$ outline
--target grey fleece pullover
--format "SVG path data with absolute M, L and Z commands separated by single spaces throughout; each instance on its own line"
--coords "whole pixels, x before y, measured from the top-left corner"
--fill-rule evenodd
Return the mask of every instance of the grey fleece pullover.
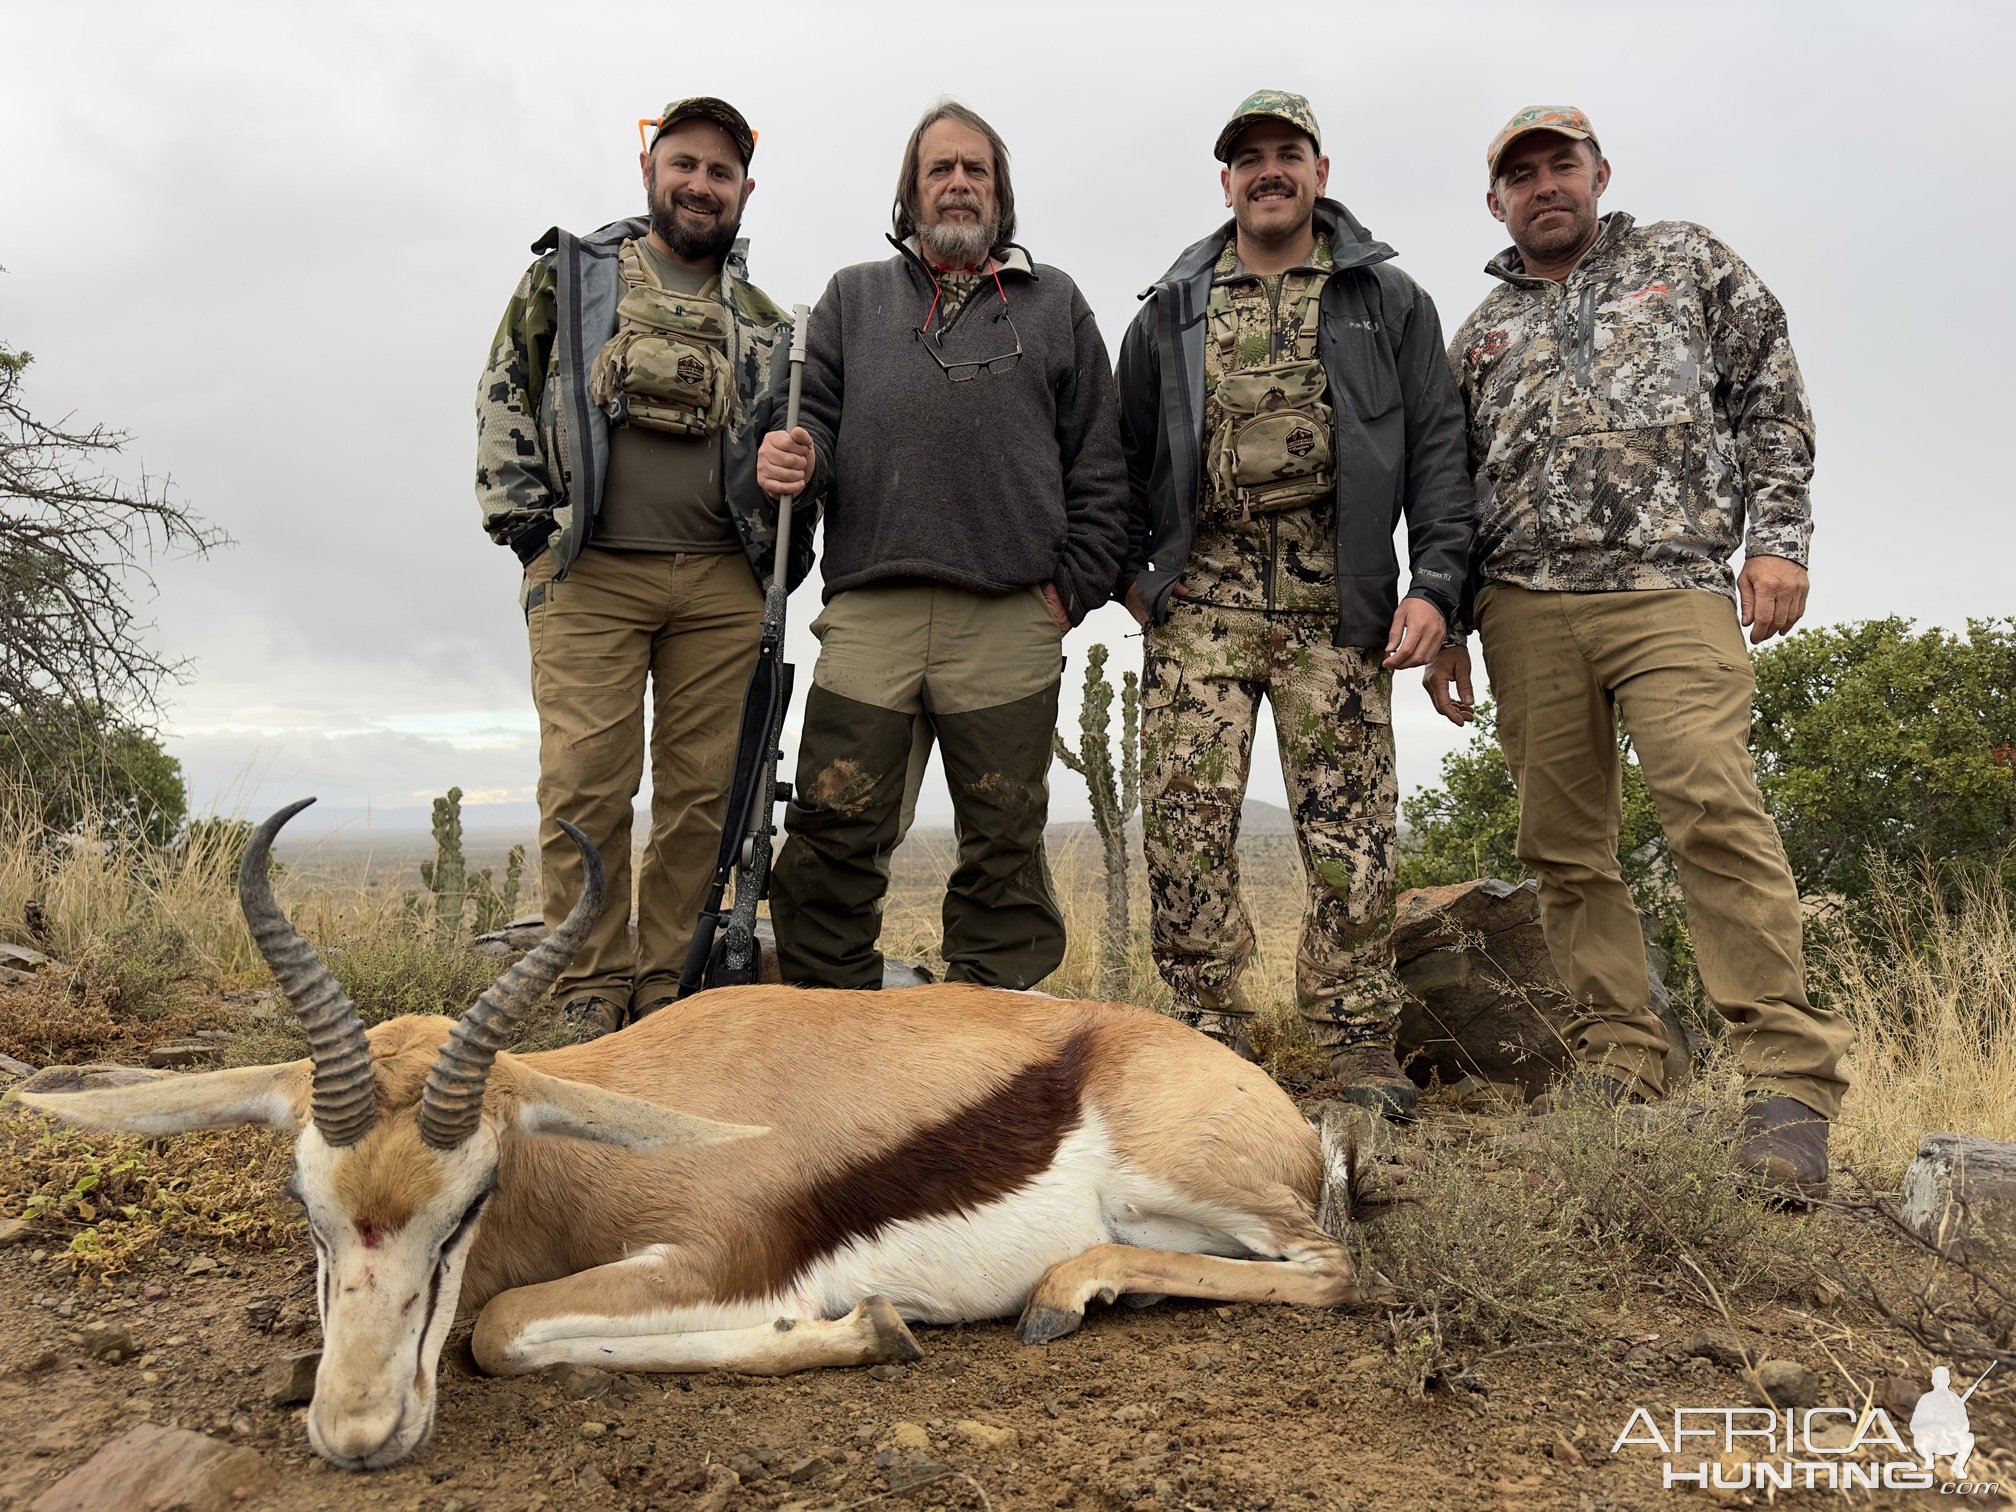
M 989 362 L 1022 348 L 1011 368 L 953 383 L 917 333 L 933 303 L 933 278 L 916 254 L 901 245 L 893 258 L 844 268 L 831 279 L 811 318 L 800 421 L 815 441 L 816 462 L 808 497 L 823 498 L 826 535 L 822 563 L 825 597 L 872 583 L 928 581 L 995 595 L 1053 582 L 1074 625 L 1107 600 L 1126 547 L 1129 502 L 1110 359 L 1088 304 L 1067 275 L 1014 249 L 999 277 L 982 279 L 947 327 L 931 317 L 939 355 L 947 365 Z

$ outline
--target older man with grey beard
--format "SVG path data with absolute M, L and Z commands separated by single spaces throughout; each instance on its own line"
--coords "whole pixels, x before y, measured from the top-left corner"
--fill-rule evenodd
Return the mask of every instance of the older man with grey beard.
M 880 986 L 879 923 L 888 852 L 897 839 L 906 768 L 922 720 L 940 745 L 961 841 L 942 910 L 947 978 L 1022 989 L 1049 975 L 1064 955 L 1064 930 L 1043 857 L 1047 780 L 1065 633 L 1108 598 L 1126 543 L 1127 492 L 1109 358 L 1089 306 L 1068 276 L 1017 246 L 1008 153 L 997 131 L 970 109 L 947 100 L 925 114 L 907 142 L 895 194 L 893 257 L 836 273 L 811 317 L 801 428 L 768 435 L 758 458 L 758 482 L 767 492 L 823 498 L 825 610 L 812 627 L 822 643 L 804 718 L 797 786 L 773 880 L 772 908 L 785 981 L 855 989 Z

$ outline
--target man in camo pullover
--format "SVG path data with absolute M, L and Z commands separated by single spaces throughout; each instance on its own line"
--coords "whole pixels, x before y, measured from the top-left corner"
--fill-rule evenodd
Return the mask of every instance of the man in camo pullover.
M 1486 269 L 1502 282 L 1457 331 L 1449 352 L 1466 404 L 1477 503 L 1469 620 L 1481 631 L 1501 741 L 1520 794 L 1519 856 L 1539 878 L 1542 920 L 1553 963 L 1581 1008 L 1566 1030 L 1587 1087 L 1613 1101 L 1661 1096 L 1665 1032 L 1650 1008 L 1642 935 L 1616 856 L 1622 783 L 1614 723 L 1621 712 L 1674 854 L 1704 988 L 1728 1024 L 1748 1085 L 1741 1163 L 1782 1196 L 1817 1195 L 1827 1178 L 1827 1126 L 1846 1088 L 1838 1066 L 1850 1031 L 1805 993 L 1798 895 L 1777 832 L 1762 803 L 1747 747 L 1754 682 L 1738 618 L 1755 644 L 1792 629 L 1806 608 L 1813 424 L 1781 305 L 1743 261 L 1701 226 L 1595 213 L 1610 172 L 1588 117 L 1570 106 L 1519 111 L 1488 148 L 1489 207 L 1514 240 Z M 1458 725 L 1474 718 L 1463 616 L 1426 678 L 1435 706 Z M 1746 557 L 1739 575 L 1728 564 L 1740 544 Z

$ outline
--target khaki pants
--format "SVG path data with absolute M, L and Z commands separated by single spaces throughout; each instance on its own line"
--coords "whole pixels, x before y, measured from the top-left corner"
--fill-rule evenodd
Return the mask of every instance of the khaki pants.
M 1799 902 L 1781 840 L 1761 801 L 1748 746 L 1754 678 L 1732 602 L 1707 590 L 1541 593 L 1493 583 L 1478 598 L 1478 619 L 1502 745 L 1520 795 L 1517 854 L 1539 879 L 1542 924 L 1554 968 L 1585 1011 L 1567 1030 L 1579 1061 L 1606 1065 L 1647 1097 L 1663 1094 L 1664 1029 L 1651 1011 L 1639 918 L 1616 859 L 1622 791 L 1614 719 L 1620 709 L 1674 857 L 1702 981 L 1711 1002 L 1727 1021 L 1740 1064 L 1753 1083 L 1834 1117 L 1846 1085 L 1837 1068 L 1852 1033 L 1839 1016 L 1812 1007 L 1805 990 Z
M 805 712 L 797 780 L 773 877 L 771 906 L 783 978 L 789 982 L 854 989 L 881 985 L 880 907 L 888 883 L 888 857 L 905 822 L 906 790 L 929 752 L 916 727 L 927 722 L 941 749 L 958 831 L 958 858 L 942 907 L 947 979 L 1026 988 L 1049 974 L 1063 958 L 1064 932 L 1042 849 L 1061 666 L 1061 636 L 1037 588 L 991 597 L 937 584 L 852 589 L 835 597 L 811 627 L 822 643 Z
M 583 551 L 563 581 L 552 582 L 551 554 L 535 559 L 527 576 L 547 585 L 545 598 L 528 611 L 533 693 L 541 724 L 539 795 L 544 918 L 550 928 L 561 921 L 585 882 L 579 854 L 554 821 L 564 817 L 587 833 L 600 852 L 608 883 L 608 901 L 589 938 L 554 990 L 561 1001 L 599 995 L 621 1007 L 643 1009 L 674 994 L 716 852 L 733 764 L 742 701 L 757 652 L 763 601 L 747 559 L 739 552 L 716 555 L 607 552 Z M 638 926 L 634 956 L 630 941 L 632 818 L 644 760 L 646 681 L 651 699 L 652 798 L 650 832 L 636 880 Z

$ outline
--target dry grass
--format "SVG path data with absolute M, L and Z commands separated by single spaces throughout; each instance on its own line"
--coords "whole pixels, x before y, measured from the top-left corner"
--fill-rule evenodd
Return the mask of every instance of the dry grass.
M 1878 868 L 1876 894 L 1864 908 L 1860 938 L 1840 930 L 1814 950 L 1813 969 L 1827 1002 L 1853 1022 L 1858 1038 L 1846 1065 L 1852 1088 L 1834 1135 L 1834 1154 L 1880 1185 L 1896 1184 L 1926 1131 L 1945 1130 L 2004 1140 L 2016 1139 L 2016 917 L 2009 894 L 1982 875 L 1946 888 L 1925 872 L 1893 866 Z

